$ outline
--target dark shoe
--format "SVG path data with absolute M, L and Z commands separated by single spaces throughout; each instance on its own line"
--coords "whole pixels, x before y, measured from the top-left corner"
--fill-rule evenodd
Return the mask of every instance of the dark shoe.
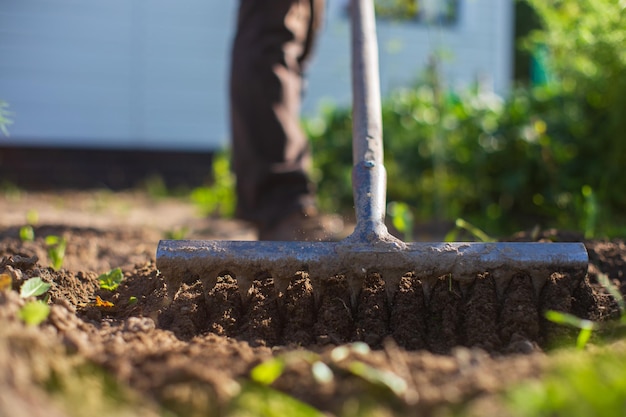
M 342 220 L 339 216 L 333 215 L 321 215 L 315 210 L 306 210 L 302 211 L 297 211 L 289 215 L 270 228 L 261 228 L 257 239 L 267 241 L 338 241 L 344 237 L 344 225 Z

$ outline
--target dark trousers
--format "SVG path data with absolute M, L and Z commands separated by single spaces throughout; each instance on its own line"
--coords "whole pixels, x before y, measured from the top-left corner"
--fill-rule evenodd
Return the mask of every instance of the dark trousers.
M 295 210 L 314 204 L 314 190 L 307 173 L 310 165 L 310 151 L 308 141 L 300 126 L 300 107 L 303 81 L 302 77 L 323 12 L 324 0 L 240 0 L 236 34 L 232 51 L 230 86 L 230 101 L 233 165 L 237 180 L 237 217 L 250 221 L 261 227 L 270 226 Z

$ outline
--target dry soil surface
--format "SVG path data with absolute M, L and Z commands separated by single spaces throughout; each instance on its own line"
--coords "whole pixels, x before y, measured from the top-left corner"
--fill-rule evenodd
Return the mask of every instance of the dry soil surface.
M 566 271 L 553 271 L 541 289 L 534 288 L 532 277 L 519 274 L 500 292 L 489 274 L 477 275 L 472 285 L 462 285 L 448 276 L 438 277 L 434 286 L 424 293 L 422 282 L 408 272 L 396 288 L 388 289 L 380 274 L 369 274 L 354 303 L 343 276 L 327 277 L 321 294 L 314 294 L 306 272 L 295 271 L 286 291 L 276 291 L 271 278 L 260 274 L 248 291 L 240 291 L 233 276 L 223 275 L 214 288 L 203 288 L 200 281 L 187 281 L 175 294 L 154 266 L 157 241 L 171 235 L 208 239 L 253 240 L 253 231 L 239 222 L 199 217 L 191 204 L 177 199 L 155 199 L 141 193 L 98 192 L 28 193 L 6 194 L 0 198 L 0 272 L 12 278 L 11 288 L 0 293 L 0 416 L 90 416 L 114 411 L 115 415 L 219 415 L 250 406 L 244 401 L 263 402 L 268 389 L 286 393 L 329 414 L 356 415 L 363 407 L 389 413 L 426 416 L 445 415 L 461 405 L 477 415 L 504 415 L 495 395 L 510 385 L 526 379 L 540 378 L 547 361 L 544 351 L 552 345 L 572 343 L 572 333 L 543 319 L 543 311 L 551 308 L 600 322 L 617 316 L 617 304 L 596 281 L 601 272 L 626 291 L 626 245 L 623 240 L 584 241 L 590 256 L 589 275 L 580 281 Z M 40 277 L 51 285 L 47 302 L 51 307 L 49 317 L 39 326 L 24 325 L 19 312 L 27 301 L 19 297 L 20 286 L 29 277 Z M 285 368 L 268 387 L 251 381 L 250 372 L 256 365 L 278 357 Z M 576 233 L 548 231 L 515 235 L 512 240 L 583 241 Z M 62 269 L 50 268 L 48 236 L 64 238 L 67 243 Z M 115 291 L 101 289 L 97 276 L 119 266 L 125 278 Z M 33 221 L 34 241 L 23 241 L 19 229 Z

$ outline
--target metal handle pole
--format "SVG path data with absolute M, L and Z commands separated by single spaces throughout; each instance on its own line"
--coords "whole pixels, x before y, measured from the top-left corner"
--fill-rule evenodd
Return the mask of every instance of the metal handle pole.
M 372 0 L 351 0 L 352 20 L 352 79 L 353 101 L 353 189 L 357 222 L 354 239 L 371 241 L 387 235 L 387 230 L 384 224 L 386 197 L 386 173 L 383 163 L 382 125 L 378 53 L 374 6 Z

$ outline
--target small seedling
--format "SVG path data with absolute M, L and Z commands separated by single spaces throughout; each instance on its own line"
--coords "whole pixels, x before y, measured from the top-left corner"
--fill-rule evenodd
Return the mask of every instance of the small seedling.
M 463 219 L 459 217 L 455 222 L 455 228 L 453 229 L 445 236 L 444 240 L 447 242 L 455 241 L 460 231 L 464 230 L 470 233 L 476 239 L 481 242 L 495 242 L 495 239 L 484 232 L 484 231 Z
M 353 361 L 348 364 L 347 369 L 348 371 L 373 385 L 389 389 L 394 395 L 399 396 L 404 395 L 408 387 L 407 382 L 402 378 L 393 372 L 379 369 L 360 361 Z
M 322 384 L 326 384 L 332 382 L 334 378 L 334 374 L 331 368 L 322 361 L 315 361 L 311 366 L 311 370 L 313 377 L 318 383 Z
M 238 393 L 233 399 L 229 407 L 231 412 L 229 415 L 248 415 L 248 410 L 255 410 L 251 415 L 259 415 L 275 417 L 289 416 L 314 417 L 322 417 L 324 414 L 307 404 L 293 397 L 274 389 L 270 385 L 282 375 L 289 363 L 304 360 L 315 368 L 316 379 L 328 381 L 328 378 L 332 379 L 332 372 L 326 365 L 319 361 L 319 356 L 310 352 L 299 352 L 272 358 L 257 365 L 250 372 L 250 381 L 245 383 L 238 389 Z
M 128 305 L 133 305 L 137 303 L 138 301 L 137 297 L 135 296 L 130 296 L 128 301 Z
M 119 267 L 102 274 L 98 278 L 100 284 L 100 288 L 105 290 L 114 291 L 118 288 L 124 277 L 122 272 Z
M 48 316 L 50 312 L 50 308 L 46 300 L 34 300 L 28 302 L 20 309 L 19 314 L 20 319 L 28 325 L 37 325 L 44 321 Z M 33 277 L 23 283 L 20 289 L 20 297 L 23 298 L 37 297 L 45 294 L 49 290 L 51 286 L 49 283 L 45 283 L 40 277 Z
M 362 342 L 357 342 L 350 345 L 344 345 L 334 348 L 331 352 L 331 359 L 341 368 L 375 386 L 382 387 L 387 389 L 397 396 L 403 396 L 408 388 L 407 382 L 402 378 L 393 372 L 377 369 L 359 360 L 353 360 L 350 358 L 353 352 L 362 355 L 368 355 L 371 350 L 369 346 Z
M 281 376 L 285 368 L 285 361 L 280 358 L 273 358 L 273 359 L 263 362 L 252 369 L 250 373 L 250 376 L 252 380 L 259 383 L 263 385 L 269 385 Z
M 576 348 L 583 350 L 591 336 L 593 330 L 597 328 L 597 326 L 594 322 L 584 319 L 582 319 L 567 313 L 551 310 L 547 310 L 544 315 L 550 321 L 558 324 L 565 325 L 580 329 L 576 343 Z
M 619 310 L 621 315 L 620 320 L 621 324 L 626 324 L 626 303 L 619 289 L 614 285 L 606 274 L 599 274 L 597 279 L 600 284 L 604 287 L 615 300 L 618 305 Z
M 67 242 L 65 238 L 54 235 L 50 235 L 45 238 L 45 243 L 48 247 L 48 256 L 51 262 L 51 265 L 54 270 L 59 270 L 61 267 L 64 261 Z
M 25 225 L 20 228 L 19 233 L 20 239 L 24 242 L 29 242 L 34 241 L 35 236 L 33 227 L 30 225 Z
M 50 311 L 50 306 L 43 301 L 39 300 L 35 300 L 26 303 L 19 311 L 19 318 L 23 321 L 28 325 L 35 326 L 46 320 L 49 315 Z
M 278 417 L 290 416 L 305 417 L 323 417 L 327 415 L 298 399 L 282 392 L 267 386 L 252 382 L 243 384 L 239 394 L 233 399 L 229 405 L 229 411 L 228 415 L 237 416 L 255 416 Z
M 189 228 L 187 227 L 181 227 L 179 228 L 175 228 L 171 230 L 165 232 L 165 239 L 172 240 L 180 240 L 185 238 L 189 232 Z
M 576 346 L 579 349 L 584 349 L 593 331 L 599 327 L 599 325 L 591 321 L 579 318 L 570 314 L 551 310 L 549 310 L 544 314 L 547 319 L 555 323 L 569 326 L 580 329 L 577 339 Z M 598 274 L 598 281 L 609 293 L 616 301 L 621 314 L 619 325 L 626 325 L 626 303 L 620 291 L 610 280 L 606 274 Z
M 19 233 L 20 239 L 24 242 L 30 241 L 34 241 L 35 235 L 33 227 L 39 220 L 39 214 L 37 210 L 31 209 L 26 214 L 26 224 L 20 228 Z
M 36 297 L 44 294 L 51 288 L 51 284 L 45 282 L 39 277 L 34 277 L 29 279 L 23 283 L 20 289 L 20 297 L 23 298 Z

